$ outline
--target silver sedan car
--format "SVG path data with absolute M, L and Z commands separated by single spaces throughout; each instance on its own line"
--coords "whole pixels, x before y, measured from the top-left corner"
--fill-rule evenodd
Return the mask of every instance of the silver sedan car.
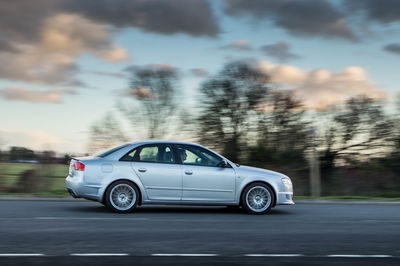
M 269 212 L 275 205 L 294 205 L 292 183 L 290 178 L 280 173 L 262 169 L 238 165 L 217 153 L 203 146 L 190 143 L 158 141 L 147 141 L 126 144 L 112 149 L 96 156 L 90 157 L 73 158 L 70 163 L 69 173 L 66 179 L 66 188 L 73 197 L 84 198 L 101 202 L 113 211 L 125 213 L 133 211 L 138 205 L 153 204 L 217 205 L 234 206 L 240 206 L 250 213 L 255 214 L 263 214 Z

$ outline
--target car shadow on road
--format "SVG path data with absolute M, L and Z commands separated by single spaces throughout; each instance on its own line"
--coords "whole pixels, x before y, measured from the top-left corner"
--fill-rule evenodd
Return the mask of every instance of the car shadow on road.
M 141 207 L 134 211 L 137 213 L 193 213 L 191 214 L 201 213 L 214 214 L 212 213 L 225 214 L 240 214 L 249 215 L 243 208 L 219 207 L 207 207 L 201 206 L 203 207 L 193 206 L 165 206 L 167 207 L 161 206 L 148 206 L 144 207 Z M 278 214 L 285 214 L 290 213 L 282 210 L 281 210 L 273 209 L 268 213 L 273 215 Z
M 199 206 L 160 206 L 141 206 L 136 209 L 132 214 L 137 213 L 143 214 L 147 214 L 151 213 L 154 214 L 158 213 L 163 214 L 186 213 L 191 214 L 228 214 L 245 215 L 249 214 L 242 208 L 235 207 L 231 207 Z M 98 206 L 78 206 L 70 207 L 70 210 L 75 212 L 96 213 L 114 213 L 104 206 L 100 205 Z M 292 213 L 287 210 L 278 209 L 274 208 L 267 215 L 287 215 Z

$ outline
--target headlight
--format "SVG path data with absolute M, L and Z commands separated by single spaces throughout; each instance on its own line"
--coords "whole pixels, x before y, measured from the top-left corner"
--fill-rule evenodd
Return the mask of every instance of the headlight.
M 292 191 L 292 183 L 290 179 L 286 177 L 284 178 L 281 179 L 281 180 L 285 187 L 287 191 Z

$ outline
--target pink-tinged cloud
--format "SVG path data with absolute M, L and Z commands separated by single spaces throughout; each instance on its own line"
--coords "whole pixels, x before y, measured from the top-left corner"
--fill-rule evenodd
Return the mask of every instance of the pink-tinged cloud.
M 0 65 L 0 77 L 5 79 L 39 84 L 76 85 L 81 83 L 75 76 L 79 69 L 76 60 L 81 54 L 90 54 L 110 62 L 114 62 L 128 60 L 128 56 L 127 51 L 113 43 L 110 31 L 105 25 L 95 23 L 79 15 L 75 14 L 62 13 L 49 17 L 43 22 L 38 39 L 32 42 L 18 42 L 13 44 L 13 50 L 0 51 L 0 60 L 2 63 L 2 68 Z
M 231 49 L 239 51 L 248 51 L 252 49 L 252 48 L 249 41 L 247 40 L 235 40 L 237 41 L 233 41 L 230 43 L 221 47 L 221 49 Z
M 46 103 L 57 104 L 62 102 L 63 95 L 61 91 L 56 89 L 52 89 L 44 91 L 40 90 L 34 90 L 29 88 L 25 88 L 13 86 L 10 86 L 0 90 L 0 97 L 8 100 L 17 101 L 21 101 L 35 103 Z
M 155 97 L 155 96 L 150 89 L 141 87 L 143 88 L 135 88 L 130 90 L 125 94 L 132 96 L 133 96 L 139 99 L 151 99 Z
M 284 88 L 292 90 L 297 97 L 302 100 L 306 108 L 317 110 L 325 109 L 331 105 L 340 104 L 352 97 L 363 95 L 377 99 L 381 99 L 387 96 L 385 92 L 375 84 L 369 80 L 367 72 L 363 68 L 355 66 L 347 67 L 339 71 L 334 72 L 323 69 L 317 69 L 309 71 L 298 68 L 290 65 L 280 64 L 275 64 L 265 61 L 258 62 L 258 67 L 271 76 L 271 81 Z
M 112 42 L 111 34 L 105 25 L 101 24 L 97 24 L 77 14 L 70 14 L 59 14 L 47 19 L 42 30 L 41 46 L 48 52 L 55 52 L 65 54 L 65 55 L 76 56 L 83 53 L 90 53 L 111 62 L 127 60 L 128 56 L 127 51 L 119 47 L 116 47 Z

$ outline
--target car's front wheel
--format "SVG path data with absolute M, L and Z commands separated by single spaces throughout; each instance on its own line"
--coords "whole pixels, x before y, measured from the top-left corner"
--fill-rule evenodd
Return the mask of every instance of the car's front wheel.
M 273 205 L 274 200 L 274 194 L 271 188 L 267 184 L 257 182 L 249 185 L 244 190 L 241 197 L 241 204 L 244 209 L 248 212 L 254 214 L 264 214 L 270 211 Z
M 105 205 L 114 212 L 125 213 L 133 211 L 136 207 L 138 202 L 138 197 L 139 193 L 136 187 L 133 183 L 126 181 L 117 181 L 110 186 L 107 190 L 105 196 Z

